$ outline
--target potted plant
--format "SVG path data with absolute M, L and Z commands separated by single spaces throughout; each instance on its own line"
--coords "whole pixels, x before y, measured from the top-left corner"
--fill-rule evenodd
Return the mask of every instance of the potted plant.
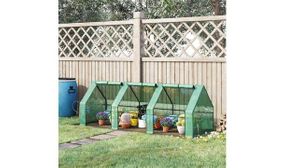
M 131 111 L 129 112 L 131 116 L 131 118 L 130 123 L 132 127 L 137 127 L 138 125 L 138 112 L 136 111 Z
M 109 116 L 108 115 L 106 112 L 99 112 L 96 114 L 96 117 L 98 120 L 99 127 L 100 126 L 104 125 L 105 121 L 106 120 L 107 120 Z
M 131 115 L 128 113 L 123 113 L 120 118 L 120 123 L 118 124 L 122 126 L 122 128 L 126 129 L 124 128 L 129 128 L 131 125 Z
M 170 128 L 173 124 L 173 120 L 169 117 L 167 117 L 163 118 L 161 121 L 160 119 L 160 123 L 163 128 L 163 132 L 168 132 Z
M 162 119 L 158 118 L 157 119 L 154 125 L 155 130 L 156 129 L 160 129 L 161 127 L 160 120 Z
M 180 135 L 183 135 L 185 131 L 185 122 L 186 121 L 182 120 L 180 121 L 179 121 L 176 123 L 177 129 Z

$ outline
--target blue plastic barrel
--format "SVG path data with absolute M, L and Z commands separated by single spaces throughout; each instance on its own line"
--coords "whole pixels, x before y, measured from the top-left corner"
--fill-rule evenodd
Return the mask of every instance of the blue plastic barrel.
M 76 113 L 75 111 L 77 103 L 76 104 L 78 89 L 77 91 L 77 86 L 75 78 L 59 78 L 59 116 L 62 117 L 68 117 L 76 115 Z

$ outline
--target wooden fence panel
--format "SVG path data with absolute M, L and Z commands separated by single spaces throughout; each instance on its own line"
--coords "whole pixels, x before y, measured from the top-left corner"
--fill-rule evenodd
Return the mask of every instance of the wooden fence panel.
M 137 13 L 133 20 L 123 21 L 99 22 L 64 24 L 59 25 L 59 77 L 71 77 L 76 78 L 79 90 L 78 99 L 81 100 L 90 84 L 94 80 L 122 81 L 137 82 L 151 82 L 181 84 L 204 84 L 214 105 L 215 119 L 218 120 L 226 110 L 226 53 L 225 16 L 195 17 L 156 19 L 143 19 L 143 15 Z
M 111 61 L 70 61 L 63 60 L 59 61 L 59 77 L 74 78 L 76 78 L 79 90 L 78 99 L 81 100 L 90 84 L 93 80 L 98 80 L 119 81 L 127 81 L 131 82 L 132 80 L 132 72 L 130 67 L 132 66 L 132 62 L 130 61 L 117 61 L 119 62 Z
M 166 61 L 162 62 L 156 61 L 143 61 L 142 65 L 143 67 L 143 82 L 171 83 L 178 84 L 203 84 L 206 88 L 210 97 L 213 102 L 215 109 L 215 119 L 219 119 L 225 111 L 226 107 L 225 106 L 225 98 L 224 98 L 226 94 L 225 89 L 225 62 L 202 62 L 184 61 L 180 62 L 176 61 L 177 62 Z M 152 74 L 159 74 L 159 78 L 155 77 L 158 75 L 150 75 Z M 167 68 L 159 68 L 164 66 Z M 146 68 L 151 67 L 153 68 Z

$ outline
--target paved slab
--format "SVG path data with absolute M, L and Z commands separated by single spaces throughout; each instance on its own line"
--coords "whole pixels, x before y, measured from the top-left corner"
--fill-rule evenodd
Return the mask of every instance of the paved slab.
M 118 131 L 114 131 L 106 134 L 106 135 L 119 136 L 128 134 L 128 132 L 124 131 L 116 130 Z
M 105 134 L 100 134 L 102 135 L 99 135 L 95 136 L 89 138 L 91 139 L 100 141 L 103 140 L 107 140 L 115 137 L 116 136 Z
M 59 144 L 59 150 L 66 149 L 74 148 L 79 147 L 82 145 L 96 143 L 97 141 L 108 140 L 116 137 L 119 136 L 124 135 L 129 133 L 125 131 L 116 130 L 105 134 L 97 135 L 92 137 L 86 138 L 79 140 L 73 141 L 69 143 Z
M 78 144 L 82 145 L 87 144 L 94 143 L 95 139 L 91 139 L 87 138 L 89 139 L 83 139 L 75 141 L 70 142 L 73 144 Z
M 59 144 L 59 149 L 61 150 L 62 149 L 71 148 L 75 148 L 81 146 L 79 144 L 65 143 L 63 144 Z

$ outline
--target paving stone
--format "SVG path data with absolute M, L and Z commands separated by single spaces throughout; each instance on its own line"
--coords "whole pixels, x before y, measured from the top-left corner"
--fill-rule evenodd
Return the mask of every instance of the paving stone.
M 75 148 L 81 146 L 79 144 L 65 143 L 63 144 L 59 144 L 59 149 L 61 150 L 62 149 L 71 148 Z
M 73 141 L 70 143 L 76 144 L 80 144 L 80 145 L 93 143 L 96 141 L 93 139 L 80 139 L 82 140 Z
M 79 140 L 73 141 L 69 143 L 59 144 L 59 149 L 62 150 L 60 149 L 74 148 L 78 147 L 82 145 L 88 144 L 95 143 L 98 141 L 104 140 L 108 140 L 116 137 L 119 136 L 124 135 L 129 133 L 127 131 L 123 131 L 117 130 L 118 131 L 114 131 L 104 134 L 98 135 L 91 137 Z
M 123 131 L 117 130 L 119 131 L 115 131 L 108 133 L 107 134 L 107 135 L 118 136 L 128 134 L 128 132 L 124 131 Z
M 99 135 L 91 137 L 89 138 L 91 139 L 100 141 L 101 140 L 107 140 L 113 138 L 114 136 L 106 134 L 102 134 L 100 135 Z

